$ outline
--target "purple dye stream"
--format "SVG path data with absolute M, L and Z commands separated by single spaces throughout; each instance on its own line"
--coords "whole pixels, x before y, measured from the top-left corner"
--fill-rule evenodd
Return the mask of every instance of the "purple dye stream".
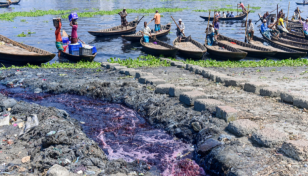
M 113 104 L 98 100 L 87 98 L 88 97 L 66 94 L 55 95 L 45 94 L 33 94 L 28 92 L 24 92 L 24 89 L 16 88 L 12 89 L 0 89 L 0 93 L 16 99 L 36 103 L 45 106 L 50 106 L 65 110 L 70 113 L 70 116 L 80 121 L 82 125 L 83 129 L 87 136 L 97 142 L 107 155 L 110 160 L 119 159 L 121 158 L 128 162 L 136 160 L 142 160 L 147 162 L 149 167 L 158 169 L 162 176 L 172 176 L 205 175 L 204 170 L 191 160 L 194 149 L 191 144 L 187 144 L 169 135 L 162 130 L 151 127 L 146 121 L 133 110 L 119 104 Z

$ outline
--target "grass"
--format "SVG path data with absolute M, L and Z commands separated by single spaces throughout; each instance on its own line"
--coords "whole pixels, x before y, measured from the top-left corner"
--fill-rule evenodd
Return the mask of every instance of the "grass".
M 237 12 L 237 9 L 240 13 L 241 12 L 243 11 L 239 8 L 240 9 L 230 8 L 218 8 L 211 10 L 211 12 L 216 11 L 226 12 L 227 11 Z M 254 10 L 258 10 L 262 8 L 260 7 L 249 7 L 249 8 L 251 12 L 252 13 L 256 11 Z M 192 11 L 199 12 L 209 12 L 209 10 L 194 10 Z
M 155 57 L 156 56 L 147 55 L 149 56 L 139 56 L 138 58 L 134 59 L 129 58 L 129 59 L 124 60 L 113 58 L 111 58 L 107 61 L 113 63 L 118 63 L 121 65 L 125 66 L 129 68 L 147 67 L 166 67 L 171 66 L 169 62 L 168 64 L 167 61 L 160 61 L 160 59 Z
M 97 68 L 101 67 L 101 63 L 97 62 L 90 62 L 80 61 L 82 62 L 74 63 L 62 63 L 56 62 L 51 64 L 49 63 L 38 65 L 34 65 L 28 64 L 24 66 L 14 66 L 14 65 L 10 67 L 5 67 L 3 64 L 2 67 L 0 69 L 0 70 L 9 69 L 13 69 L 30 68 L 34 69 L 43 68 L 70 68 L 74 69 L 89 68 Z

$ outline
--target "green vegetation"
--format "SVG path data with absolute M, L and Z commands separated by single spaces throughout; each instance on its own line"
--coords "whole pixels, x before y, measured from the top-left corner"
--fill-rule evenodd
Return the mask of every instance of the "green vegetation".
M 97 68 L 101 67 L 101 63 L 97 62 L 90 62 L 80 61 L 82 62 L 74 63 L 62 63 L 56 62 L 51 64 L 49 63 L 38 65 L 33 65 L 29 64 L 25 66 L 14 66 L 14 65 L 10 67 L 5 67 L 3 64 L 2 66 L 4 67 L 0 67 L 0 71 L 2 69 L 13 69 L 30 68 L 36 69 L 39 68 L 71 68 L 75 69 L 86 68 Z
M 211 12 L 216 11 L 222 11 L 220 12 L 226 11 L 224 12 L 228 11 L 237 12 L 237 9 L 240 13 L 241 12 L 243 11 L 239 8 L 240 9 L 232 8 L 215 8 L 217 9 L 212 9 Z M 249 7 L 251 13 L 255 12 L 255 10 L 258 10 L 262 8 L 260 7 Z M 192 11 L 199 12 L 209 12 L 209 10 L 194 10 Z
M 129 68 L 147 67 L 166 67 L 171 66 L 169 62 L 168 64 L 167 61 L 160 61 L 160 59 L 155 57 L 156 56 L 147 55 L 149 56 L 140 56 L 136 59 L 131 59 L 131 58 L 124 60 L 122 60 L 114 58 L 111 58 L 107 61 L 113 63 L 118 63 L 121 65 L 126 66 Z
M 21 19 L 20 22 L 26 22 L 26 20 L 25 19 Z
M 23 31 L 22 33 L 17 35 L 17 37 L 26 37 L 27 36 Z

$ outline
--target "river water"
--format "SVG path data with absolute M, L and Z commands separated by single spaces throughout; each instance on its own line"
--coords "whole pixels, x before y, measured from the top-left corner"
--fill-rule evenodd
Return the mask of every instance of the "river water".
M 177 20 L 181 18 L 186 26 L 185 33 L 203 44 L 205 37 L 205 29 L 208 22 L 198 17 L 201 15 L 208 16 L 208 12 L 195 12 L 192 10 L 205 10 L 219 8 L 236 8 L 237 1 L 225 0 L 135 0 L 131 1 L 125 0 L 37 0 L 21 0 L 20 5 L 13 5 L 8 8 L 1 8 L 0 13 L 8 12 L 27 11 L 36 9 L 45 10 L 67 10 L 77 8 L 76 12 L 82 12 L 88 9 L 97 8 L 100 10 L 108 10 L 119 9 L 125 7 L 131 9 L 163 7 L 173 8 L 178 7 L 187 9 L 181 12 L 168 13 L 161 13 L 163 16 L 161 20 L 162 25 L 172 21 L 171 15 Z M 95 30 L 108 28 L 120 25 L 120 17 L 117 15 L 105 15 L 86 18 L 78 18 L 78 35 L 83 41 L 97 47 L 98 53 L 94 61 L 105 61 L 111 57 L 122 58 L 120 59 L 135 58 L 144 54 L 139 43 L 132 43 L 123 39 L 119 36 L 100 38 L 96 38 L 87 32 Z M 56 15 L 47 15 L 39 17 L 16 17 L 13 22 L 5 21 L 1 21 L 1 34 L 17 41 L 55 53 L 57 52 L 55 45 L 54 27 L 51 19 L 59 16 Z M 258 18 L 258 12 L 262 15 L 267 11 L 273 11 L 279 4 L 286 14 L 288 10 L 288 1 L 284 0 L 247 0 L 243 2 L 245 6 L 249 5 L 255 7 L 261 7 L 261 9 L 249 14 L 249 18 L 255 22 Z M 234 21 L 232 22 L 221 22 L 220 27 L 220 33 L 226 36 L 234 38 L 243 41 L 245 32 L 244 21 Z M 170 34 L 160 40 L 165 41 L 171 45 L 176 36 L 175 33 L 176 26 L 172 22 L 172 29 Z M 139 16 L 146 15 L 143 21 L 150 21 L 154 14 L 154 10 L 152 14 L 129 14 L 126 20 L 130 21 Z M 63 19 L 63 29 L 70 33 L 71 29 L 68 19 Z M 17 37 L 17 35 L 23 32 L 27 33 L 29 31 L 36 33 L 26 37 Z M 303 12 L 301 16 L 307 17 L 308 11 L 305 10 L 308 6 L 299 6 Z M 295 1 L 290 3 L 290 17 L 296 7 Z M 255 35 L 260 36 L 258 31 L 260 22 L 255 27 Z M 141 29 L 143 22 L 138 25 L 137 30 Z M 51 62 L 58 61 L 58 57 L 55 57 Z M 150 27 L 154 28 L 154 23 L 150 23 Z M 26 22 L 21 22 L 21 20 L 26 20 Z M 255 59 L 253 58 L 245 58 L 248 59 Z M 177 58 L 181 58 L 179 55 Z

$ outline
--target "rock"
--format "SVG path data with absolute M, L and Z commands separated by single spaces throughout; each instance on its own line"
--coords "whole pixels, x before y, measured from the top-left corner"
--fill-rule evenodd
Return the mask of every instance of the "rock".
M 151 73 L 139 71 L 137 71 L 136 74 L 136 76 L 134 77 L 139 78 L 143 76 L 153 76 L 153 74 Z
M 35 75 L 40 76 L 44 75 L 42 74 L 44 73 L 38 73 Z
M 184 68 L 185 66 L 185 64 L 179 64 L 178 63 L 177 68 Z
M 138 72 L 134 69 L 129 68 L 131 69 L 126 69 L 125 71 L 125 75 L 127 75 L 135 77 L 136 76 L 136 72 Z
M 198 151 L 199 154 L 206 155 L 208 153 L 214 148 L 218 146 L 222 145 L 221 142 L 218 141 L 214 139 L 210 138 L 211 139 L 208 139 L 199 146 L 197 151 Z
M 288 156 L 299 161 L 304 161 L 308 159 L 308 141 L 304 140 L 296 140 L 298 141 L 293 140 L 289 140 L 289 141 L 284 142 L 281 148 L 281 151 Z
M 285 133 L 278 131 L 275 130 L 270 128 L 265 128 L 261 130 L 259 130 L 257 131 L 252 134 L 252 140 L 262 146 L 266 147 L 273 148 L 281 144 L 285 141 L 287 140 L 287 135 L 286 137 Z
M 114 66 L 120 66 L 120 64 L 116 63 L 108 63 L 106 66 L 107 69 L 114 69 Z
M 259 126 L 254 122 L 247 119 L 240 119 L 229 123 L 228 127 L 227 128 L 228 131 L 237 136 L 240 137 L 251 134 L 256 131 L 258 130 Z
M 260 95 L 263 96 L 275 97 L 279 97 L 280 95 L 280 90 L 276 89 L 278 88 L 272 87 L 264 87 L 260 89 Z
M 202 75 L 202 73 L 204 69 L 205 68 L 198 66 L 200 67 L 196 67 L 195 72 L 195 74 L 199 74 Z
M 237 119 L 237 110 L 236 110 L 233 108 L 229 106 L 217 106 L 216 109 L 216 117 L 223 119 L 227 122 L 234 121 Z
M 216 106 L 220 105 L 224 105 L 224 103 L 220 101 L 213 99 L 197 99 L 195 102 L 194 106 L 194 110 L 199 111 L 203 111 L 207 110 L 211 112 L 212 113 L 216 112 Z
M 7 99 L 3 101 L 2 102 L 2 107 L 3 105 L 6 109 L 14 107 L 17 103 L 17 101 L 13 99 Z
M 247 80 L 239 78 L 227 77 L 229 78 L 225 78 L 224 82 L 225 86 L 229 86 L 240 87 L 242 83 L 248 82 L 247 81 Z
M 179 86 L 175 87 L 171 87 L 169 90 L 169 96 L 174 97 L 176 97 L 181 96 L 179 95 L 183 92 L 188 92 L 193 90 L 195 88 L 191 87 L 188 87 L 190 86 L 184 87 Z
M 213 71 L 209 73 L 209 79 L 214 82 L 216 82 L 217 75 L 218 76 L 225 76 L 223 74 Z
M 207 98 L 207 95 L 202 92 L 198 91 L 191 91 L 189 92 L 185 92 L 181 93 L 179 98 L 180 102 L 181 102 L 187 105 L 192 106 L 194 105 L 195 100 L 205 98 Z
M 230 77 L 224 74 L 220 74 L 216 76 L 216 82 L 222 83 L 226 82 L 224 81 Z
M 101 62 L 101 66 L 104 67 L 108 66 L 106 65 L 110 63 L 108 62 Z
M 10 118 L 10 113 L 8 112 L 3 112 L 1 113 L 0 114 L 0 126 L 9 125 L 10 123 L 9 124 Z
M 148 79 L 146 82 L 146 84 L 157 85 L 164 84 L 167 82 L 165 80 L 156 78 L 151 78 L 153 79 Z
M 113 70 L 120 70 L 118 71 L 125 69 L 127 69 L 127 67 L 123 66 L 114 66 Z
M 42 89 L 38 88 L 37 87 L 34 91 L 34 93 L 38 93 L 37 94 L 42 92 Z
M 264 83 L 260 82 L 248 82 L 250 83 L 245 83 L 244 88 L 244 90 L 248 92 L 252 92 L 258 94 L 260 94 L 260 88 L 267 87 L 268 87 L 268 85 Z
M 199 122 L 192 122 L 192 124 L 191 124 L 194 130 L 194 131 L 198 132 L 202 130 L 202 128 Z
M 171 66 L 176 66 L 184 63 L 176 61 L 172 61 L 170 62 Z
M 138 83 L 146 84 L 149 79 L 159 79 L 157 77 L 149 75 L 150 76 L 144 76 L 140 77 L 138 81 L 140 82 Z
M 283 91 L 283 92 L 280 93 L 281 100 L 284 102 L 289 103 L 293 103 L 293 99 L 295 96 L 299 96 L 299 95 L 292 93 Z
M 21 161 L 23 162 L 21 163 L 26 163 L 30 161 L 30 156 L 25 156 L 27 157 L 23 157 Z
M 65 168 L 57 164 L 56 164 L 52 166 L 48 171 L 46 176 L 68 176 L 70 175 L 69 171 Z
M 161 84 L 157 86 L 156 85 L 155 93 L 168 94 L 169 94 L 169 89 L 172 87 L 176 87 L 172 84 Z
M 127 174 L 122 173 L 118 173 L 116 174 L 112 174 L 109 176 L 127 176 Z
M 294 98 L 293 96 L 293 105 L 301 108 L 305 108 L 308 109 L 308 96 L 304 96 L 300 97 L 295 96 Z
M 206 78 L 210 78 L 211 73 L 215 71 L 203 69 L 202 72 L 203 77 Z
M 190 70 L 191 67 L 195 65 L 190 64 L 186 64 L 186 68 L 184 69 L 189 70 Z

